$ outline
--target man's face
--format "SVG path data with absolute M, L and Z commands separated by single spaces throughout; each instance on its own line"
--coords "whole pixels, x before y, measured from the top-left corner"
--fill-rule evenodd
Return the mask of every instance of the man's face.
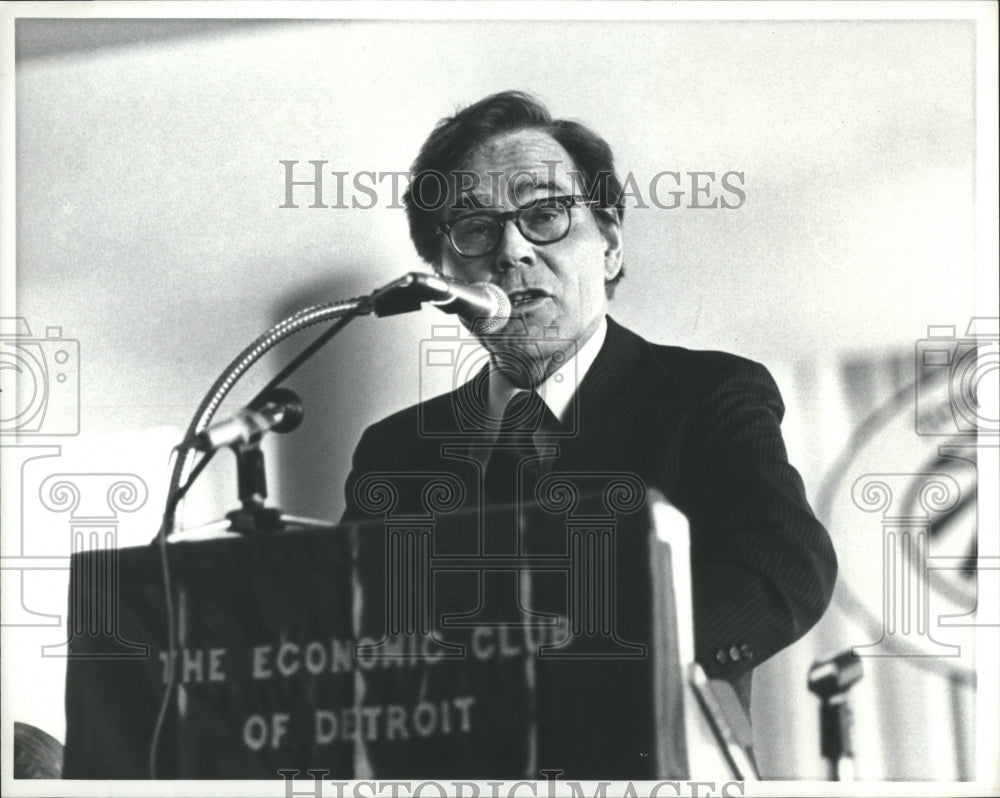
M 512 297 L 512 319 L 499 336 L 482 336 L 483 344 L 497 355 L 512 346 L 533 357 L 540 351 L 545 376 L 556 369 L 551 356 L 571 339 L 578 347 L 593 334 L 606 310 L 605 280 L 613 278 L 621 268 L 622 258 L 620 228 L 616 219 L 605 232 L 601 230 L 588 206 L 570 208 L 570 231 L 562 240 L 545 244 L 532 243 L 524 237 L 512 219 L 506 221 L 497 250 L 486 255 L 469 258 L 456 253 L 447 241 L 442 242 L 441 268 L 445 275 L 472 283 L 491 281 Z M 454 201 L 448 203 L 443 221 L 450 222 L 479 207 L 497 211 L 514 210 L 534 200 L 567 195 L 580 196 L 582 179 L 570 177 L 577 168 L 561 145 L 543 131 L 525 130 L 498 135 L 473 148 L 455 171 L 472 173 L 456 180 L 460 189 L 479 183 L 477 187 L 460 193 L 457 210 Z

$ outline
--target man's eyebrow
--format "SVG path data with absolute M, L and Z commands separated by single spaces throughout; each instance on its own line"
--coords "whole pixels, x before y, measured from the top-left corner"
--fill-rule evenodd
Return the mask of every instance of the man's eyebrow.
M 461 209 L 469 208 L 482 209 L 493 207 L 493 201 L 491 197 L 485 195 L 481 196 L 471 192 L 462 192 L 455 200 L 452 204 L 452 208 Z
M 556 195 L 560 195 L 568 193 L 567 189 L 558 183 L 546 180 L 541 182 L 527 181 L 521 182 L 516 189 L 515 195 L 520 195 L 524 190 L 533 191 L 545 191 L 552 192 Z
M 530 184 L 532 188 L 539 189 L 544 189 L 558 191 L 564 191 L 565 189 L 557 183 L 549 181 L 545 181 L 540 183 L 534 183 Z
M 461 192 L 450 205 L 450 210 L 493 210 L 497 209 L 493 199 L 502 200 L 502 197 L 494 197 L 475 190 L 467 190 Z M 532 182 L 524 181 L 519 186 L 514 198 L 519 203 L 524 202 L 520 196 L 527 190 L 532 192 L 539 191 L 551 192 L 553 196 L 569 193 L 565 188 L 557 183 L 550 181 Z

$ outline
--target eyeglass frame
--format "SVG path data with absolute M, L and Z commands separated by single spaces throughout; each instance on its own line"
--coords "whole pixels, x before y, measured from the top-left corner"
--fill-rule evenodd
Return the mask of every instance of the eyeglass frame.
M 520 223 L 522 213 L 532 209 L 543 203 L 554 202 L 558 204 L 568 201 L 560 206 L 569 211 L 574 207 L 590 207 L 601 204 L 601 200 L 580 198 L 574 195 L 559 195 L 538 198 L 512 211 L 494 212 L 486 209 L 476 210 L 459 216 L 447 223 L 440 223 L 437 227 L 437 233 L 446 237 L 453 251 L 460 256 L 469 259 L 484 257 L 493 253 L 499 248 L 503 238 L 503 231 L 507 221 L 512 219 L 520 234 L 529 242 L 540 246 L 559 242 L 567 237 L 572 227 L 572 213 L 568 214 L 568 221 L 566 229 L 559 237 L 544 241 L 535 240 L 523 229 Z M 494 246 L 485 252 L 475 255 L 469 255 L 460 251 L 452 238 L 451 232 L 454 225 L 471 216 L 487 216 L 497 223 L 500 233 Z

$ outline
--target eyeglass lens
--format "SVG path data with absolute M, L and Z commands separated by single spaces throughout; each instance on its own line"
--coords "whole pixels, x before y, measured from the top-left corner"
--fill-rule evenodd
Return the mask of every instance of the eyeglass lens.
M 451 226 L 450 235 L 455 248 L 462 254 L 472 256 L 485 254 L 496 248 L 502 235 L 503 222 L 500 214 L 483 213 L 466 216 L 458 220 Z M 550 243 L 563 237 L 568 230 L 570 219 L 570 208 L 561 203 L 548 202 L 536 204 L 521 210 L 514 216 L 518 229 L 532 243 Z

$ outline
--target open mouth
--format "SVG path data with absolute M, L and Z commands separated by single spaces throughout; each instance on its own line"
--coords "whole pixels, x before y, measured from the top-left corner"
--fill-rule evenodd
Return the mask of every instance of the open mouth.
M 542 289 L 521 289 L 508 294 L 513 309 L 525 307 L 550 296 L 548 292 Z

